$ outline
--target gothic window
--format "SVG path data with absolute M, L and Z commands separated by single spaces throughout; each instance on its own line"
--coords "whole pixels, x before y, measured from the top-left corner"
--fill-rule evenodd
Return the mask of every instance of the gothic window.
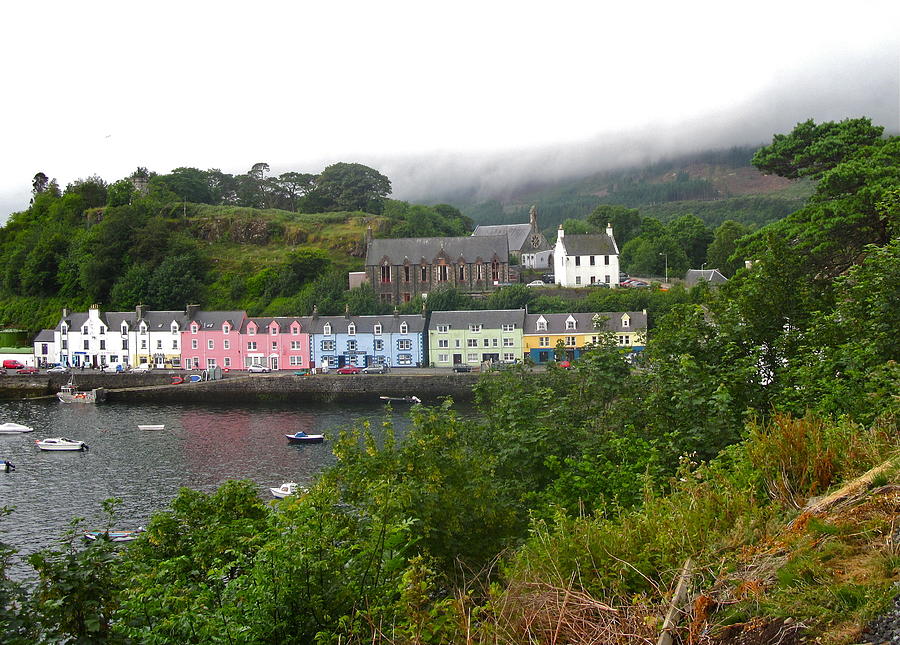
M 390 266 L 388 265 L 384 265 L 380 267 L 381 271 L 381 283 L 391 283 Z

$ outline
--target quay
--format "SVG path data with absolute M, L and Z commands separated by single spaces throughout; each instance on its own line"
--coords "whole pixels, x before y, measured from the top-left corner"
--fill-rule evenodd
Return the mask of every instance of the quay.
M 185 376 L 192 373 L 178 370 L 155 370 L 145 373 L 106 373 L 89 370 L 73 373 L 77 388 L 83 390 L 102 388 L 106 391 L 106 402 L 145 403 L 150 402 L 205 403 L 277 401 L 313 401 L 332 402 L 344 400 L 365 401 L 378 401 L 381 396 L 400 397 L 415 396 L 431 404 L 448 395 L 457 401 L 470 400 L 473 396 L 472 388 L 479 378 L 477 373 L 455 373 L 444 370 L 424 368 L 403 368 L 384 374 L 363 374 L 353 375 L 321 374 L 300 376 L 288 371 L 263 374 L 248 374 L 244 372 L 229 372 L 220 380 L 172 384 L 172 376 Z M 33 376 L 15 375 L 0 376 L 0 399 L 34 399 L 53 396 L 69 381 L 70 375 L 41 373 Z

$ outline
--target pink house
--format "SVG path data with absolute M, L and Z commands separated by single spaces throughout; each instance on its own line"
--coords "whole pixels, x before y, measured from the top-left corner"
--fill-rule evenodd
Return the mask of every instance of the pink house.
M 296 317 L 272 317 L 267 318 L 247 318 L 241 330 L 244 364 L 245 368 L 253 364 L 266 366 L 272 370 L 305 369 L 310 367 L 310 339 L 303 319 Z
M 186 369 L 205 369 L 218 366 L 224 369 L 243 369 L 250 364 L 245 362 L 240 331 L 246 319 L 246 313 L 242 311 L 199 311 L 191 305 L 188 309 L 188 322 L 186 330 L 182 332 L 182 363 Z

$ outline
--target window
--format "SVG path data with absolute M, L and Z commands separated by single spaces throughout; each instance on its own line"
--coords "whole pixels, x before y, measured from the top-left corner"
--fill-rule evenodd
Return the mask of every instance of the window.
M 477 266 L 477 276 L 478 280 L 484 280 L 486 273 L 486 268 L 484 263 L 479 263 Z
M 438 362 L 444 363 L 449 362 L 449 354 L 438 354 Z
M 62 339 L 61 342 L 61 349 L 63 350 L 67 350 L 68 348 L 68 341 L 64 339 Z M 123 348 L 126 349 L 127 349 L 127 347 Z
M 276 352 L 278 349 L 278 345 L 277 341 L 273 341 L 271 344 L 271 350 L 272 352 Z
M 407 292 L 402 293 L 402 298 L 403 302 L 410 302 L 411 300 L 411 294 Z
M 599 339 L 599 337 L 595 335 L 591 337 L 591 343 L 593 344 L 597 344 Z
M 631 340 L 629 335 L 622 335 L 618 336 L 618 341 L 620 345 L 629 345 L 631 344 Z
M 589 256 L 589 262 L 590 266 L 595 266 L 595 256 L 591 255 L 593 256 Z
M 604 256 L 604 263 L 605 265 L 609 265 L 610 261 L 610 259 L 608 255 Z
M 550 347 L 550 338 L 545 336 L 541 336 L 540 338 L 539 336 L 539 346 L 542 347 Z
M 381 335 L 382 333 L 382 326 L 380 323 L 376 323 L 373 329 L 373 333 L 376 335 Z
M 291 334 L 294 335 L 299 335 L 299 331 L 300 331 L 298 326 L 292 326 L 291 329 Z
M 574 336 L 566 336 L 565 338 L 565 342 L 566 346 L 575 346 L 576 344 L 576 337 Z
M 223 361 L 224 367 L 230 367 L 231 365 L 231 358 L 229 357 L 224 357 Z
M 461 346 L 461 339 L 455 339 L 455 345 L 453 345 L 457 348 L 460 348 Z
M 568 330 L 572 330 L 576 329 L 576 321 L 571 319 L 566 321 L 566 329 Z
M 303 366 L 303 356 L 289 356 L 289 366 Z
M 581 276 L 576 276 L 575 279 L 576 286 L 581 284 Z
M 250 351 L 255 351 L 257 348 L 257 343 L 254 341 L 248 341 L 247 345 L 247 349 Z
M 256 326 L 254 325 L 249 325 L 247 329 L 247 334 L 250 335 L 255 335 L 256 333 Z
M 623 316 L 622 321 L 622 325 L 625 329 L 626 328 L 630 326 L 630 319 L 626 317 Z
M 323 334 L 326 335 L 331 335 L 332 333 L 331 324 L 326 322 L 323 328 Z
M 349 335 L 355 335 L 356 333 L 356 327 L 354 323 L 350 323 L 348 326 L 347 333 Z
M 162 348 L 162 341 L 163 340 L 159 339 L 156 342 L 156 348 L 157 350 L 161 350 Z
M 504 353 L 503 356 L 503 360 L 506 362 L 515 362 L 515 355 L 512 353 Z
M 536 326 L 537 331 L 546 331 L 547 329 L 547 321 L 543 319 L 539 319 Z
M 421 268 L 421 281 L 425 283 L 428 279 L 427 272 L 427 266 L 423 265 Z
M 439 265 L 438 268 L 438 281 L 447 281 L 448 277 L 448 267 L 445 265 Z
M 449 325 L 437 325 L 436 331 L 439 333 L 448 333 L 449 329 Z
M 506 347 L 510 347 L 514 346 L 514 339 L 510 338 L 504 338 L 503 341 L 503 346 Z
M 291 341 L 291 346 L 290 344 L 291 350 L 292 350 L 296 351 L 301 349 L 301 343 L 298 341 Z
M 128 329 L 127 325 L 122 325 L 121 330 L 121 334 L 123 335 L 127 335 L 128 331 Z
M 270 327 L 270 335 L 277 335 L 278 333 L 278 328 L 276 325 L 272 325 L 274 326 Z
M 214 348 L 214 341 L 211 339 L 209 339 L 207 343 L 207 347 L 209 350 L 213 350 Z
M 467 354 L 467 362 L 478 362 L 478 354 L 474 353 L 471 353 Z
M 172 349 L 174 350 L 178 350 L 178 340 L 173 340 L 172 343 Z
M 147 331 L 147 327 L 146 326 L 142 324 L 140 327 L 140 334 L 142 335 L 146 335 Z
M 413 363 L 412 359 L 412 355 L 408 354 L 399 354 L 397 357 L 397 364 L 402 366 L 411 365 Z
M 411 271 L 409 266 L 407 265 L 408 266 L 404 266 L 404 281 L 406 282 L 410 282 L 411 275 Z
M 355 339 L 351 339 L 347 341 L 347 350 L 350 351 L 356 351 L 357 349 L 357 342 Z
M 439 339 L 438 342 L 438 347 L 441 348 L 449 348 L 449 339 Z
M 575 266 L 580 266 L 581 262 L 581 258 L 580 256 L 576 256 L 575 259 Z
M 490 347 L 490 339 L 488 338 L 484 338 L 483 341 L 483 346 L 486 347 Z
M 502 327 L 502 331 L 506 332 L 510 332 L 514 331 L 516 325 L 512 324 L 503 324 Z
M 335 347 L 335 340 L 322 340 L 321 343 L 321 351 L 334 351 Z
M 460 265 L 458 268 L 458 280 L 460 281 L 464 281 L 465 279 L 465 269 L 464 265 Z
M 41 345 L 42 352 L 41 350 L 41 355 L 47 355 L 49 352 L 49 348 L 48 344 L 45 343 Z
M 476 339 L 467 339 L 467 347 L 478 347 L 478 340 Z
M 99 335 L 105 335 L 106 331 L 106 328 L 102 326 L 99 329 Z
M 606 284 L 610 284 L 610 276 L 608 275 L 606 275 L 604 280 Z
M 374 342 L 374 350 L 377 351 L 383 351 L 384 345 L 384 341 L 381 339 L 376 339 Z
M 230 340 L 226 339 L 223 339 L 223 349 L 228 350 L 230 349 Z
M 499 264 L 497 260 L 492 260 L 492 280 L 496 282 L 500 280 L 500 269 Z
M 216 362 L 215 358 L 207 358 L 207 368 L 213 368 L 216 366 Z
M 63 336 L 67 335 L 67 329 L 68 329 L 66 325 L 62 325 L 61 328 L 61 335 L 63 335 Z M 127 328 L 123 326 L 123 333 L 126 333 Z
M 124 350 L 128 350 L 129 346 L 129 344 L 128 339 L 122 339 L 122 349 Z M 64 347 L 63 347 L 64 349 L 66 348 Z
M 473 333 L 480 333 L 482 330 L 482 325 L 480 324 L 470 324 L 469 327 L 469 331 Z
M 191 344 L 191 348 L 195 350 L 198 349 L 198 340 L 196 339 L 192 339 Z
M 401 323 L 400 328 L 400 334 L 407 334 L 408 332 L 408 326 L 406 322 L 405 321 Z
M 408 351 L 412 349 L 412 340 L 408 339 L 401 339 L 397 341 L 397 346 L 398 350 L 404 351 Z
M 88 333 L 88 327 L 89 326 L 85 325 L 82 330 L 82 334 L 85 335 L 89 334 Z
M 391 283 L 391 274 L 389 265 L 384 265 L 380 267 L 381 283 Z
M 226 325 L 223 325 L 223 333 L 225 334 L 229 334 L 230 332 L 230 327 L 228 324 L 224 324 Z
M 141 348 L 142 350 L 146 350 L 147 348 L 147 341 L 145 340 L 141 340 Z M 87 349 L 87 347 L 84 348 Z
M 101 350 L 105 350 L 106 348 L 106 343 L 104 339 L 101 339 L 99 342 L 99 349 Z
M 173 323 L 170 329 L 170 332 L 173 334 L 178 334 L 179 330 L 177 324 L 175 324 Z
M 196 334 L 198 331 L 198 326 L 195 324 L 194 323 L 191 327 L 191 332 L 192 334 Z

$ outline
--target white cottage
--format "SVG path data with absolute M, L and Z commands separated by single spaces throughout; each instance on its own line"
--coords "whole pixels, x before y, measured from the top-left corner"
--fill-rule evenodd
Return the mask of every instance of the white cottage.
M 609 223 L 604 234 L 566 235 L 562 226 L 560 225 L 553 257 L 555 282 L 565 287 L 575 287 L 605 284 L 612 288 L 618 286 L 619 268 L 619 251 L 613 235 L 612 227 Z

